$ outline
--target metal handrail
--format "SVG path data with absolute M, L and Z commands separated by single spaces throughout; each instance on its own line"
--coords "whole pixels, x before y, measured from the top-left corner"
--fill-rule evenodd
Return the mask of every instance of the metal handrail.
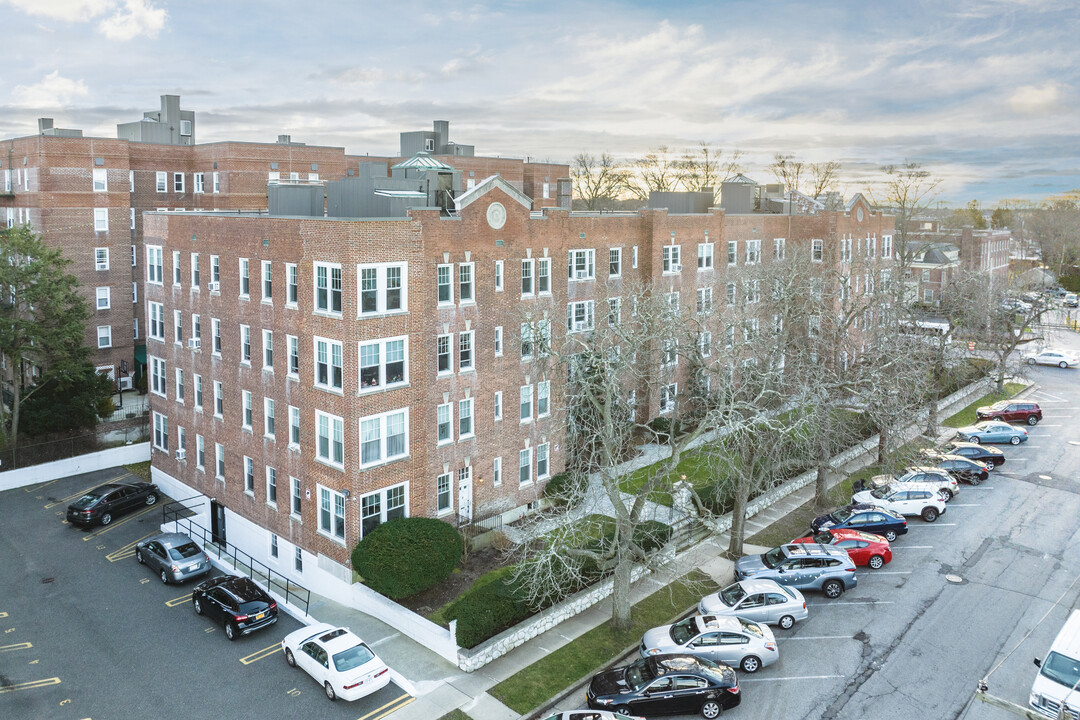
M 209 550 L 213 549 L 219 560 L 229 558 L 237 571 L 247 570 L 247 574 L 252 580 L 264 585 L 268 592 L 275 591 L 284 597 L 285 602 L 291 602 L 302 607 L 306 615 L 308 610 L 310 601 L 310 590 L 289 579 L 228 542 L 217 542 L 214 538 L 212 532 L 186 516 L 181 516 L 181 511 L 192 511 L 184 503 L 197 498 L 171 502 L 162 508 L 164 523 L 174 522 L 179 530 L 182 521 L 186 526 L 187 535 L 197 536 L 203 547 Z M 256 576 L 256 570 L 264 579 Z

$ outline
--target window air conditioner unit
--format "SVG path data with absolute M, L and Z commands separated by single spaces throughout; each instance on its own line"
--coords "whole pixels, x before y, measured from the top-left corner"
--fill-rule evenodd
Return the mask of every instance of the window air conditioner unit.
M 574 321 L 574 331 L 583 331 L 588 329 L 587 323 L 584 321 Z
M 582 279 L 586 279 L 588 276 L 586 270 L 575 270 L 575 279 L 581 280 Z
M 190 338 L 188 341 L 188 347 L 194 349 L 201 349 L 201 338 Z
M 208 285 L 210 292 L 220 292 L 220 282 L 209 282 Z
M 176 458 L 179 460 L 186 460 L 186 449 L 178 449 L 176 452 Z
M 673 272 L 677 273 L 681 272 L 682 268 L 681 264 L 672 264 L 671 268 Z

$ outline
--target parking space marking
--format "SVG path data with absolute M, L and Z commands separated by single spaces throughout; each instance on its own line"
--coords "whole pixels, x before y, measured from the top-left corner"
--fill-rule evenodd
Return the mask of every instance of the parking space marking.
M 187 602 L 191 602 L 191 595 L 187 594 L 167 601 L 164 603 L 169 607 L 174 607 Z
M 111 562 L 133 557 L 135 553 L 135 546 L 143 540 L 158 533 L 153 531 L 137 539 L 110 553 L 106 557 Z
M 32 689 L 42 687 L 60 684 L 61 680 L 57 677 L 39 680 L 0 686 L 0 694 L 22 690 Z
M 843 678 L 845 675 L 810 675 L 806 676 L 767 677 L 753 678 L 742 678 L 741 683 L 752 682 L 756 682 L 771 681 L 769 682 L 796 680 L 809 680 L 832 679 Z
M 0 612 L 0 618 L 6 618 L 8 617 L 8 613 L 6 612 Z
M 32 648 L 32 644 L 28 642 L 24 642 L 5 646 L 0 646 L 0 652 L 6 652 L 15 650 L 28 649 Z
M 981 507 L 983 504 L 975 503 L 950 503 L 947 507 Z
M 158 509 L 156 506 L 149 506 L 140 511 L 133 514 L 122 520 L 115 521 L 83 537 L 83 541 L 88 541 L 92 539 L 96 539 L 100 535 L 113 529 L 120 525 L 124 524 L 140 517 L 151 511 Z
M 389 714 L 413 702 L 415 698 L 406 693 L 361 717 L 357 720 L 379 720 Z
M 49 509 L 73 500 L 100 486 L 102 483 L 98 483 L 59 500 L 49 503 L 44 506 L 45 509 Z
M 842 639 L 854 639 L 852 635 L 843 635 L 839 636 L 794 636 L 789 638 L 785 638 L 785 641 L 794 640 L 819 640 Z
M 263 659 L 281 651 L 282 649 L 280 642 L 274 644 L 240 659 L 240 662 L 245 665 L 249 665 L 259 660 Z
M 23 490 L 28 493 L 37 491 L 62 479 L 67 479 L 65 478 L 58 478 L 51 481 L 49 481 L 37 486 L 29 486 Z

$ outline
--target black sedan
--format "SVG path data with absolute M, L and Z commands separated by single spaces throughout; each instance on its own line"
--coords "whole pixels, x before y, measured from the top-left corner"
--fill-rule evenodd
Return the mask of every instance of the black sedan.
M 736 707 L 742 701 L 735 671 L 728 666 L 688 655 L 666 654 L 644 658 L 628 666 L 610 669 L 594 676 L 587 691 L 588 708 L 610 710 L 622 714 L 635 714 L 649 717 L 662 714 L 685 714 L 699 712 L 708 720 L 718 717 L 722 711 Z
M 278 603 L 248 577 L 236 576 L 219 576 L 200 583 L 192 593 L 193 608 L 197 614 L 205 616 L 222 624 L 227 638 L 233 640 L 276 623 L 278 618 Z
M 957 480 L 967 482 L 972 485 L 977 485 L 989 477 L 989 471 L 992 466 L 978 461 L 955 455 L 943 455 L 933 459 L 934 466 L 946 471 Z
M 943 449 L 944 453 L 963 457 L 997 467 L 1005 463 L 1006 456 L 1000 449 L 986 446 L 982 444 L 958 441 L 954 441 L 947 444 Z
M 151 506 L 157 503 L 160 494 L 157 486 L 151 483 L 139 482 L 127 483 L 117 482 L 103 485 L 88 492 L 68 506 L 66 518 L 69 523 L 88 526 L 97 524 L 109 525 L 114 518 L 142 507 Z
M 852 529 L 882 536 L 890 542 L 895 541 L 897 537 L 908 532 L 906 520 L 902 516 L 880 507 L 863 503 L 859 503 L 839 508 L 812 521 L 812 532 L 815 534 L 827 529 Z

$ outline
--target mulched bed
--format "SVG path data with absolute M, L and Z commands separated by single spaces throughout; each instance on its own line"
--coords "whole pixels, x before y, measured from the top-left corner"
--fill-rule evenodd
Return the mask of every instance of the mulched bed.
M 398 601 L 403 606 L 418 614 L 426 616 L 455 599 L 471 586 L 476 579 L 489 572 L 505 565 L 503 553 L 491 547 L 487 547 L 470 553 L 468 557 L 454 572 L 441 582 L 424 591 Z

